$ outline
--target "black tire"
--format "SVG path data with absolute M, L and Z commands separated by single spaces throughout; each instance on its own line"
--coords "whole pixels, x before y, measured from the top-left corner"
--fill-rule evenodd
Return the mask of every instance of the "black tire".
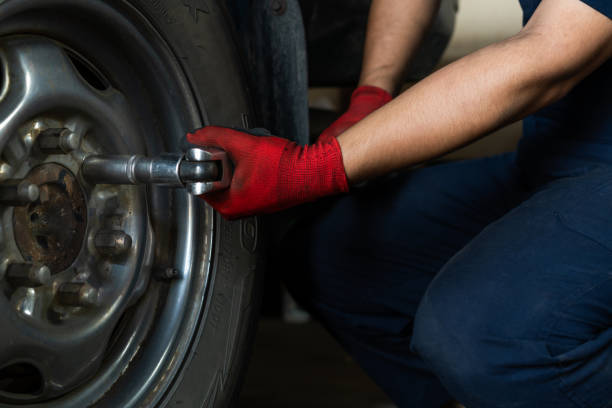
M 212 224 L 212 257 L 202 253 L 195 255 L 195 267 L 207 283 L 201 313 L 190 321 L 193 335 L 186 340 L 187 348 L 179 351 L 169 350 L 172 364 L 178 364 L 178 370 L 166 370 L 171 376 L 151 374 L 146 390 L 125 405 L 112 402 L 118 388 L 130 389 L 129 371 L 147 346 L 147 338 L 143 342 L 137 354 L 114 384 L 97 398 L 97 402 L 80 405 L 120 408 L 127 406 L 190 407 L 229 407 L 235 401 L 248 360 L 256 323 L 262 289 L 261 263 L 262 243 L 258 218 L 251 218 L 230 222 L 215 214 Z M 198 112 L 184 112 L 182 123 L 246 127 L 253 113 L 239 53 L 227 11 L 222 0 L 105 0 L 97 2 L 131 16 L 127 20 L 142 17 L 164 41 L 166 47 L 179 65 L 196 102 Z M 48 36 L 49 30 L 36 24 L 38 16 L 23 10 L 28 1 L 0 2 L 0 22 L 9 21 L 0 30 L 0 36 L 22 31 L 28 34 Z M 67 13 L 77 9 L 73 0 L 54 0 L 43 7 L 65 8 Z M 163 297 L 165 282 L 152 282 L 159 295 L 154 301 L 167 302 L 173 299 Z M 36 407 L 65 406 L 58 400 L 36 402 Z M 62 23 L 63 16 L 59 14 L 48 19 L 57 25 Z M 194 213 L 205 214 L 205 203 L 201 202 Z M 72 37 L 65 35 L 56 39 L 68 45 Z M 204 243 L 205 237 L 194 236 L 195 246 Z M 210 229 L 211 222 L 201 219 L 197 230 L 203 230 L 205 221 Z M 122 32 L 113 33 L 114 38 L 121 38 Z M 161 149 L 159 143 L 148 150 Z M 154 322 L 157 315 L 148 318 Z
M 182 368 L 161 406 L 188 408 L 232 406 L 239 393 L 240 385 L 249 358 L 257 317 L 262 289 L 261 271 L 256 270 L 260 260 L 258 254 L 261 244 L 259 223 L 256 217 L 230 223 L 218 215 L 213 262 L 213 276 L 206 306 L 190 351 Z M 208 124 L 245 127 L 252 112 L 239 56 L 226 10 L 221 1 L 207 0 L 129 0 L 151 20 L 178 57 L 201 107 L 207 116 Z

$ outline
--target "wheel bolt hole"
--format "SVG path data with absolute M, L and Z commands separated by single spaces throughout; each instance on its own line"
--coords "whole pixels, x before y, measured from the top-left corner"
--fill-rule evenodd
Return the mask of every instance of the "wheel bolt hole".
M 39 217 L 38 213 L 35 212 L 30 215 L 30 221 L 33 222 L 38 222 L 36 221 L 40 218 Z
M 73 52 L 66 50 L 67 54 L 74 66 L 81 76 L 89 85 L 98 90 L 102 91 L 107 90 L 110 86 L 109 81 L 91 64 L 82 57 Z
M 46 237 L 41 235 L 37 235 L 36 238 L 38 245 L 42 248 L 48 251 L 49 247 L 48 241 Z
M 39 395 L 42 391 L 43 385 L 43 380 L 41 372 L 33 365 L 25 363 L 16 363 L 0 369 L 0 392 L 5 392 L 15 394 Z

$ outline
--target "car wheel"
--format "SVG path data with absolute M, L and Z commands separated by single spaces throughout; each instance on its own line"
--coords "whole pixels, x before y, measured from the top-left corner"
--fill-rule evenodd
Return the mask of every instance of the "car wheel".
M 184 133 L 205 124 L 246 127 L 251 110 L 227 14 L 220 0 L 6 0 L 0 2 L 0 328 L 0 406 L 57 407 L 61 408 L 170 406 L 191 407 L 229 407 L 237 392 L 252 337 L 261 281 L 257 270 L 260 235 L 256 217 L 230 223 L 184 191 L 158 187 L 93 185 L 84 180 L 78 169 L 87 154 L 153 154 L 185 150 Z

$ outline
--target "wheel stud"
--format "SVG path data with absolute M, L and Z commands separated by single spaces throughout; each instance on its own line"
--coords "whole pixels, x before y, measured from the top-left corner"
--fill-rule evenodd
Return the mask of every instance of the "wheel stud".
M 61 304 L 65 306 L 86 307 L 90 307 L 98 305 L 99 301 L 99 290 L 86 283 L 80 282 L 67 282 L 60 285 L 56 294 L 56 300 Z
M 0 162 L 0 181 L 8 179 L 11 175 L 13 171 L 13 170 L 12 166 L 7 163 L 3 162 Z
M 180 276 L 180 272 L 177 268 L 169 267 L 157 267 L 153 269 L 153 276 L 158 280 L 164 281 L 168 281 L 176 279 Z
M 72 151 L 78 149 L 80 143 L 80 139 L 77 134 L 66 128 L 52 128 L 42 131 L 38 137 L 38 146 L 43 153 L 52 154 L 70 153 Z
M 44 265 L 25 263 L 13 263 L 8 266 L 6 273 L 6 278 L 13 286 L 20 287 L 35 287 L 45 285 L 51 282 L 51 278 L 50 269 Z
M 120 256 L 129 251 L 132 245 L 132 239 L 128 234 L 120 230 L 102 230 L 97 232 L 94 241 L 95 247 L 100 254 L 111 257 L 115 257 Z
M 38 200 L 40 192 L 38 186 L 27 181 L 23 180 L 9 180 L 1 185 L 0 186 L 0 204 L 14 206 L 21 206 L 29 204 Z

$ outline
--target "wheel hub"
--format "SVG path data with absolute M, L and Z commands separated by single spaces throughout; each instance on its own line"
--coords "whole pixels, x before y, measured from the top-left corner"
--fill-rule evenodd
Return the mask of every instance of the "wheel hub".
M 129 2 L 110 0 L 8 0 L 0 5 L 0 220 L 0 364 L 0 406 L 24 405 L 54 408 L 80 408 L 88 406 L 134 407 L 155 405 L 165 397 L 192 344 L 207 299 L 216 224 L 213 211 L 198 204 L 183 192 L 154 187 L 91 185 L 84 181 L 78 169 L 89 154 L 146 155 L 182 151 L 185 130 L 203 126 L 206 118 L 178 61 L 151 21 Z M 55 268 L 51 275 L 49 265 L 35 263 L 17 242 L 14 212 L 23 208 L 28 217 L 38 205 L 40 185 L 23 186 L 14 182 L 27 179 L 34 168 L 53 163 L 68 169 L 80 185 L 86 206 L 85 232 L 78 245 L 50 223 L 35 226 L 33 220 L 25 220 L 30 243 L 37 246 L 36 232 L 45 231 L 62 246 L 80 249 L 67 269 Z M 172 281 L 148 281 L 156 269 L 175 271 Z M 69 208 L 59 203 L 55 209 L 38 207 L 51 217 Z M 65 191 L 52 192 L 61 201 Z
M 10 75 L 0 99 L 0 116 L 10 119 L 0 123 L 0 133 L 11 136 L 0 147 L 0 220 L 0 325 L 5 333 L 0 339 L 0 379 L 4 372 L 15 372 L 15 367 L 28 367 L 29 372 L 37 375 L 42 386 L 24 396 L 15 385 L 0 386 L 0 400 L 38 401 L 61 396 L 86 380 L 98 369 L 104 357 L 105 347 L 125 309 L 142 295 L 148 280 L 147 267 L 151 262 L 151 240 L 148 228 L 146 199 L 142 188 L 131 186 L 88 185 L 79 175 L 81 164 L 87 155 L 122 151 L 122 142 L 116 136 L 115 124 L 135 134 L 123 94 L 109 87 L 103 93 L 85 81 L 70 58 L 70 52 L 53 42 L 39 38 L 22 36 L 0 40 L 0 60 Z
M 29 205 L 15 208 L 13 225 L 15 232 L 16 243 L 24 259 L 34 263 L 47 265 L 53 274 L 63 271 L 73 263 L 81 249 L 85 234 L 87 223 L 87 209 L 84 194 L 75 177 L 70 170 L 63 166 L 55 163 L 48 163 L 36 167 L 29 173 L 25 180 L 39 187 L 40 192 L 39 199 Z

